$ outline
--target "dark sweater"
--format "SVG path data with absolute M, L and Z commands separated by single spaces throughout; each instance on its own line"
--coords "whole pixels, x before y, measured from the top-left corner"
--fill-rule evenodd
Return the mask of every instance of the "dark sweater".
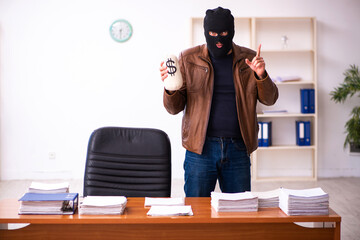
M 231 54 L 223 58 L 211 58 L 212 63 L 214 70 L 214 89 L 211 107 L 210 117 L 207 132 L 207 136 L 220 137 L 226 137 L 241 138 L 240 128 L 237 115 L 235 93 L 234 83 L 233 76 L 233 55 Z

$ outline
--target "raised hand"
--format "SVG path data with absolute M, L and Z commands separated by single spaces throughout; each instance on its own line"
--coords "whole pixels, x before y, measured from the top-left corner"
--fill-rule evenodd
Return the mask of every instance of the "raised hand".
M 261 48 L 261 44 L 259 44 L 257 51 L 257 53 L 255 57 L 253 58 L 251 62 L 247 59 L 245 59 L 246 64 L 262 79 L 266 77 L 265 64 L 265 63 L 264 59 L 260 56 Z

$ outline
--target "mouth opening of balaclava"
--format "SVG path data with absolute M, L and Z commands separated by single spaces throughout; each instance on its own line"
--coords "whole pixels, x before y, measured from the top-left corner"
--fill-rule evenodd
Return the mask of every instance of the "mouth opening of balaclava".
M 215 9 L 210 9 L 206 11 L 206 15 L 204 19 L 204 32 L 207 44 L 208 49 L 211 56 L 215 58 L 220 58 L 226 56 L 232 47 L 232 41 L 234 34 L 234 18 L 232 15 L 230 10 L 219 7 Z M 209 31 L 217 33 L 217 36 L 213 36 L 209 35 Z M 221 36 L 220 33 L 224 32 L 227 31 L 229 35 Z M 220 41 L 221 44 L 217 46 Z M 220 45 L 221 48 L 217 47 Z

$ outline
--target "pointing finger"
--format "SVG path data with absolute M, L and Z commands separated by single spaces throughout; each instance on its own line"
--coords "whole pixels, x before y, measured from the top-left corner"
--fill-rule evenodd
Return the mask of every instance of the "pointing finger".
M 260 57 L 261 48 L 261 44 L 259 44 L 257 51 L 257 52 L 256 56 L 259 57 Z

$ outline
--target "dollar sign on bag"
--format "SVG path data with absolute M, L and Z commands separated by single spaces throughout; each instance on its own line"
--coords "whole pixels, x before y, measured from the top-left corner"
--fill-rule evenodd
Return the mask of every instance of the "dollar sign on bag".
M 172 64 L 176 63 L 170 58 L 168 58 L 167 62 L 166 60 L 166 65 L 168 68 L 168 73 L 172 76 L 174 76 L 175 72 L 176 74 L 177 68 Z

